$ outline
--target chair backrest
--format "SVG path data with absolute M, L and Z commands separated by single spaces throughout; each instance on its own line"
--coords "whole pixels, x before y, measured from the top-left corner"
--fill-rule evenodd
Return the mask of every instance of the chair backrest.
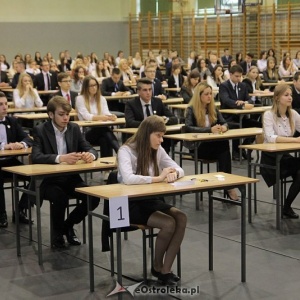
M 262 144 L 264 141 L 264 134 L 263 133 L 261 134 L 256 135 L 255 142 L 257 144 Z

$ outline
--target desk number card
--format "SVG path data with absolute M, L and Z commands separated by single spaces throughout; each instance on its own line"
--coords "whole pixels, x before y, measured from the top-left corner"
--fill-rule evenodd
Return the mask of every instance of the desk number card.
M 122 197 L 117 197 L 109 198 L 109 203 L 110 223 L 110 228 L 116 228 L 125 227 L 130 225 L 129 216 L 128 203 L 128 199 L 127 195 Z

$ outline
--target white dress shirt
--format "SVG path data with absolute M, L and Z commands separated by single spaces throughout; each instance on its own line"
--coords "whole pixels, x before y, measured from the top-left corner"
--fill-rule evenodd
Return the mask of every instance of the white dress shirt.
M 13 100 L 16 108 L 32 108 L 36 106 L 37 107 L 42 107 L 43 105 L 43 103 L 36 89 L 33 89 L 33 90 L 35 97 L 32 97 L 29 93 L 25 98 L 24 95 L 21 97 L 20 98 L 20 93 L 18 89 L 14 89 L 13 94 Z

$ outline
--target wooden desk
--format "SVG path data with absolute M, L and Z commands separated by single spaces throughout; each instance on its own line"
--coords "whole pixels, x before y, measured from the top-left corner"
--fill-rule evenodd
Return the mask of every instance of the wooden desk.
M 261 92 L 254 93 L 250 93 L 249 96 L 265 97 L 272 97 L 274 96 L 274 92 L 267 91 L 269 92 L 259 91 Z
M 165 91 L 170 92 L 168 91 L 180 92 L 181 90 L 181 88 L 171 88 L 167 87 L 166 86 Z
M 263 82 L 262 85 L 265 86 L 276 86 L 280 84 L 285 84 L 292 85 L 293 83 L 293 81 L 287 81 L 281 82 L 282 81 L 278 82 Z
M 41 95 L 54 94 L 58 92 L 58 90 L 39 90 L 41 91 L 37 91 L 39 95 Z M 13 88 L 9 87 L 10 88 L 3 87 L 1 88 L 0 89 L 1 90 L 4 92 L 13 92 L 14 90 Z
M 245 191 L 244 187 L 247 184 L 258 182 L 258 179 L 249 178 L 236 175 L 219 172 L 206 174 L 186 176 L 178 181 L 189 181 L 193 178 L 196 178 L 193 185 L 175 186 L 165 182 L 150 184 L 134 185 L 114 184 L 113 189 L 110 185 L 102 186 L 94 186 L 83 188 L 77 188 L 76 191 L 83 193 L 89 196 L 88 207 L 90 207 L 90 196 L 99 197 L 108 200 L 112 197 L 124 196 L 128 196 L 129 200 L 139 197 L 174 195 L 193 192 L 200 192 L 209 191 L 209 270 L 213 270 L 213 200 L 224 200 L 223 198 L 213 196 L 213 191 L 217 190 L 221 190 L 238 186 L 243 188 L 241 190 Z M 235 201 L 225 200 L 235 204 L 241 206 L 241 281 L 246 282 L 246 233 L 245 192 L 242 192 L 242 196 L 241 201 Z M 88 208 L 89 255 L 90 277 L 90 291 L 94 292 L 94 274 L 93 241 L 93 234 L 92 217 L 95 216 L 109 221 L 109 217 L 102 214 L 95 213 Z M 118 283 L 122 285 L 122 264 L 121 241 L 121 228 L 116 228 L 117 240 L 117 261 Z M 220 181 L 215 177 L 220 175 L 224 176 L 224 180 Z M 207 180 L 206 182 L 201 182 L 201 178 Z
M 275 166 L 271 166 L 265 165 L 267 168 L 274 169 L 276 176 L 275 192 L 276 202 L 276 228 L 280 230 L 281 210 L 280 202 L 281 198 L 280 177 L 280 161 L 283 155 L 293 152 L 300 152 L 300 143 L 264 143 L 266 144 L 243 145 L 240 146 L 241 149 L 247 149 L 248 165 L 248 176 L 256 176 L 252 172 L 252 166 L 257 166 L 261 164 L 257 163 L 252 163 L 251 158 L 251 151 L 255 150 L 263 152 L 275 153 L 276 157 L 276 162 Z M 250 223 L 252 218 L 251 200 L 248 203 L 248 217 Z M 252 195 L 251 194 L 251 185 L 248 186 L 248 194 Z
M 108 96 L 104 96 L 107 101 L 120 100 L 126 100 L 134 98 L 138 96 L 138 94 L 133 94 L 129 95 L 120 95 Z
M 14 107 L 12 108 L 8 108 L 7 112 L 10 113 L 20 113 L 37 112 L 43 112 L 47 111 L 47 107 L 46 106 L 42 106 L 42 107 L 23 108 L 18 108 Z
M 182 103 L 183 102 L 183 98 L 169 98 L 165 100 L 162 100 L 163 103 L 167 105 L 172 104 Z
M 19 257 L 21 254 L 20 235 L 19 212 L 18 204 L 19 200 L 19 191 L 24 192 L 34 196 L 36 200 L 37 234 L 38 250 L 38 259 L 40 266 L 43 262 L 42 253 L 41 219 L 40 204 L 40 187 L 44 178 L 59 175 L 67 175 L 81 173 L 93 172 L 103 170 L 108 170 L 117 168 L 116 157 L 104 157 L 90 163 L 85 163 L 81 161 L 73 165 L 63 164 L 35 164 L 1 168 L 2 170 L 13 173 L 14 189 L 15 216 L 16 224 L 16 232 L 17 254 Z M 18 176 L 30 176 L 35 182 L 35 191 L 30 191 L 26 189 L 18 187 Z M 112 163 L 101 163 L 101 161 L 110 162 Z M 31 230 L 31 224 L 30 226 L 30 232 Z
M 114 129 L 114 132 L 117 132 L 129 134 L 135 134 L 137 132 L 138 128 L 118 128 Z M 180 132 L 181 131 L 181 127 L 185 125 L 183 124 L 178 124 L 174 125 L 166 125 L 166 132 L 176 132 L 176 131 Z
M 49 117 L 47 113 L 36 113 L 34 114 L 15 114 L 15 117 L 21 119 L 37 121 L 40 120 L 47 120 Z M 72 111 L 71 111 L 69 115 L 72 117 L 73 116 L 77 116 L 77 112 L 74 110 Z
M 32 148 L 25 148 L 27 149 L 11 150 L 0 150 L 0 157 L 13 156 L 25 156 L 31 154 Z

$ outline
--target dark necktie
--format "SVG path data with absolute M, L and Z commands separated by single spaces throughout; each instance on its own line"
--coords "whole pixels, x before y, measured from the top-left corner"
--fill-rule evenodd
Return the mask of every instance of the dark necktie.
M 4 121 L 0 121 L 0 124 L 7 125 L 7 121 L 6 120 Z
M 115 92 L 118 92 L 119 90 L 117 82 L 115 85 Z
M 237 100 L 239 97 L 238 88 L 238 84 L 235 85 L 235 91 L 237 96 Z
M 47 76 L 48 84 L 48 90 L 51 90 L 51 85 L 50 76 L 48 72 Z
M 149 104 L 145 104 L 146 109 L 146 113 L 147 117 L 151 116 L 151 114 L 149 108 Z
M 69 92 L 66 96 L 67 99 L 69 104 L 71 104 Z

